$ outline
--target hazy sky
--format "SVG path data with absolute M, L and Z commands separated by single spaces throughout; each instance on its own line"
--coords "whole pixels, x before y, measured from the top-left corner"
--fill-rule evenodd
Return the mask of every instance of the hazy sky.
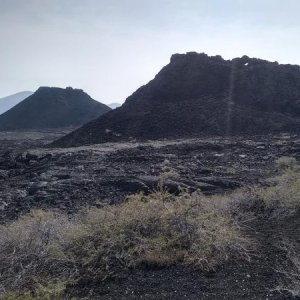
M 96 99 L 105 103 L 121 102 L 140 86 L 151 80 L 160 69 L 169 62 L 170 54 L 190 51 L 205 52 L 211 55 L 221 54 L 225 59 L 243 55 L 254 56 L 284 63 L 300 64 L 300 0 L 140 0 L 0 0 L 0 97 L 24 90 L 34 90 L 41 86 L 77 87 L 83 89 Z

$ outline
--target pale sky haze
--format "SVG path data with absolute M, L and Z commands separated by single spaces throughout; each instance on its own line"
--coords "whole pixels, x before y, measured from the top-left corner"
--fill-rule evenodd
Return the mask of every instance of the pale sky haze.
M 50 86 L 82 88 L 94 98 L 104 103 L 121 102 L 139 87 L 151 80 L 160 69 L 169 62 L 170 56 L 174 53 L 184 53 L 189 51 L 204 52 L 210 55 L 220 54 L 227 59 L 244 55 L 266 59 L 283 63 L 300 64 L 300 0 L 294 0 L 127 0 L 0 0 L 0 98 L 24 90 L 35 90 L 40 86 Z

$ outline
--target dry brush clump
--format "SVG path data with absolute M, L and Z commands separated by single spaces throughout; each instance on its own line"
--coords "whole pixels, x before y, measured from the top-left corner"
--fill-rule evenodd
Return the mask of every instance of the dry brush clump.
M 16 221 L 0 227 L 0 294 L 4 300 L 4 294 L 7 299 L 18 299 L 18 291 L 22 291 L 21 299 L 26 299 L 24 295 L 30 291 L 41 291 L 49 285 L 70 276 L 72 272 L 76 271 L 72 262 L 61 260 L 56 254 L 55 245 L 60 242 L 63 237 L 62 233 L 68 226 L 68 221 L 66 217 L 52 212 L 37 211 L 36 210 L 27 215 L 23 216 Z M 32 293 L 31 297 L 36 297 Z
M 294 158 L 283 157 L 276 162 L 282 171 L 280 175 L 276 177 L 271 179 L 268 187 L 261 188 L 257 188 L 255 192 L 256 192 L 257 197 L 261 199 L 264 203 L 266 207 L 266 211 L 270 214 L 271 217 L 278 218 L 283 218 L 292 215 L 300 209 L 300 166 Z
M 68 219 L 66 216 L 51 212 L 36 211 L 0 228 L 0 292 L 3 299 L 53 299 L 52 295 L 56 295 L 56 300 L 64 284 L 75 282 L 82 279 L 102 280 L 110 276 L 117 276 L 125 270 L 132 268 L 144 266 L 167 266 L 173 264 L 180 264 L 190 267 L 205 270 L 211 269 L 233 257 L 248 257 L 248 251 L 249 241 L 242 233 L 237 223 L 224 209 L 224 204 L 213 198 L 208 198 L 198 193 L 174 196 L 162 188 L 146 196 L 141 194 L 131 196 L 121 204 L 99 208 L 88 208 L 79 214 Z
M 280 249 L 286 253 L 286 259 L 280 264 L 276 267 L 275 271 L 282 275 L 280 281 L 278 285 L 275 289 L 281 293 L 284 292 L 288 292 L 291 296 L 299 298 L 300 294 L 300 256 L 299 243 L 292 240 L 289 238 L 285 237 L 280 239 L 277 246 Z
M 266 179 L 264 185 L 260 185 L 240 188 L 226 195 L 227 194 L 213 196 L 219 198 L 219 202 L 223 202 L 223 209 L 230 215 L 240 222 L 244 222 L 254 217 L 260 217 L 264 219 L 275 218 L 282 219 L 290 216 L 300 210 L 300 166 L 296 159 L 292 157 L 280 157 L 275 163 L 278 169 L 278 176 Z
M 155 265 L 164 266 L 174 264 L 182 264 L 202 269 L 210 269 L 234 256 L 246 256 L 248 241 L 242 234 L 234 220 L 221 212 L 215 203 L 198 194 L 174 196 L 165 191 L 157 191 L 147 196 L 139 194 L 129 197 L 125 202 L 117 206 L 109 206 L 99 209 L 90 209 L 84 213 L 79 223 L 66 233 L 67 244 L 63 247 L 64 251 L 70 255 L 70 259 L 81 262 L 85 274 L 97 274 L 100 278 L 118 273 L 120 269 L 132 268 L 141 265 Z
M 34 289 L 29 289 L 17 290 L 5 292 L 0 294 L 2 300 L 59 300 L 74 299 L 72 298 L 66 298 L 65 291 L 65 283 L 61 283 L 57 282 L 59 283 L 54 283 L 46 285 L 38 284 L 36 284 Z
M 257 188 L 254 191 L 256 198 L 261 200 L 264 205 L 264 217 L 267 221 L 271 219 L 275 220 L 278 224 L 282 224 L 273 234 L 273 242 L 276 247 L 285 253 L 285 260 L 278 266 L 276 266 L 276 271 L 282 275 L 280 284 L 277 289 L 281 292 L 287 292 L 293 296 L 300 296 L 300 255 L 299 232 L 292 229 L 295 224 L 299 224 L 300 208 L 300 166 L 296 159 L 292 157 L 282 157 L 275 162 L 278 167 L 281 175 L 269 180 L 269 187 Z

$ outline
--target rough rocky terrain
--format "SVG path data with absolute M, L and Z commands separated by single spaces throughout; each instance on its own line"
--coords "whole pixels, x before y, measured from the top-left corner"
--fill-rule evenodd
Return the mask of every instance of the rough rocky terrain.
M 78 127 L 94 119 L 111 110 L 109 107 L 93 99 L 83 91 L 79 89 L 67 88 L 66 89 L 49 87 L 40 87 L 37 91 L 0 116 L 0 131 L 19 130 L 32 130 L 69 127 Z
M 245 134 L 262 134 L 286 132 L 300 132 L 300 66 L 282 65 L 275 62 L 270 62 L 245 56 L 231 60 L 225 60 L 220 56 L 211 56 L 191 52 L 186 54 L 176 54 L 171 57 L 170 63 L 161 70 L 152 81 L 141 87 L 128 98 L 122 106 L 87 124 L 59 140 L 53 145 L 66 147 L 116 141 L 135 139 L 140 140 L 170 138 L 183 138 L 200 137 L 214 135 L 227 136 Z
M 6 222 L 33 208 L 53 208 L 72 213 L 87 205 L 101 206 L 105 203 L 115 203 L 121 201 L 129 194 L 155 188 L 162 177 L 167 174 L 165 183 L 169 190 L 176 193 L 182 188 L 191 190 L 200 189 L 206 193 L 217 193 L 252 184 L 263 184 L 266 177 L 277 172 L 273 162 L 279 157 L 290 156 L 300 159 L 300 136 L 287 134 L 246 137 L 239 136 L 225 139 L 218 137 L 198 139 L 152 141 L 141 143 L 132 142 L 110 143 L 74 148 L 48 148 L 44 145 L 63 135 L 65 131 L 57 132 L 29 132 L 18 135 L 8 132 L 0 134 L 0 221 Z M 258 219 L 245 224 L 244 231 L 255 241 L 256 249 L 250 261 L 242 260 L 232 261 L 212 272 L 207 273 L 176 266 L 165 268 L 148 267 L 129 271 L 122 278 L 96 282 L 83 281 L 78 285 L 68 287 L 68 295 L 88 299 L 213 299 L 258 299 L 284 300 L 299 299 L 287 291 L 277 291 L 285 279 L 279 271 L 281 267 L 286 267 L 286 254 L 276 246 L 282 237 L 295 239 L 299 233 L 300 217 L 296 215 L 284 223 L 268 222 Z
M 0 146 L 0 196 L 2 209 L 0 216 L 1 221 L 14 218 L 20 213 L 35 207 L 45 207 L 59 208 L 72 212 L 88 204 L 114 203 L 123 200 L 126 195 L 155 188 L 163 174 L 169 174 L 165 183 L 171 191 L 176 192 L 183 188 L 191 190 L 200 189 L 206 193 L 222 192 L 231 189 L 259 182 L 267 174 L 272 171 L 276 158 L 283 156 L 300 156 L 299 136 L 282 135 L 280 136 L 265 136 L 248 138 L 238 137 L 229 139 L 217 138 L 160 141 L 140 143 L 111 143 L 73 148 L 59 149 L 38 148 L 32 149 L 8 150 L 10 142 L 13 146 L 17 141 L 7 141 Z M 56 138 L 57 134 L 51 137 Z

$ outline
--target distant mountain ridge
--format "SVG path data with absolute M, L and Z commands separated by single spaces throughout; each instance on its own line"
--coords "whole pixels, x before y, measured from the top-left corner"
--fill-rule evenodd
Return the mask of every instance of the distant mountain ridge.
M 114 109 L 121 106 L 121 104 L 116 102 L 108 104 L 109 107 L 113 109 Z
M 13 107 L 26 98 L 32 95 L 34 93 L 30 91 L 23 91 L 1 98 L 0 99 L 0 115 Z
M 166 66 L 147 84 L 141 87 L 128 98 L 122 106 L 91 122 L 57 141 L 52 145 L 64 147 L 125 140 L 132 138 L 140 140 L 170 138 L 196 137 L 210 135 L 217 135 L 224 136 L 242 134 L 263 134 L 285 132 L 300 132 L 300 67 L 295 65 L 285 65 L 245 56 L 226 61 L 220 56 L 209 56 L 203 53 L 190 52 L 185 54 L 176 54 L 171 57 L 170 63 Z
M 93 99 L 83 91 L 79 89 L 67 88 L 65 89 L 53 87 L 40 87 L 37 91 L 15 106 L 11 109 L 0 116 L 0 130 L 26 130 L 48 128 L 77 127 L 96 118 L 105 113 L 111 110 L 109 107 Z

